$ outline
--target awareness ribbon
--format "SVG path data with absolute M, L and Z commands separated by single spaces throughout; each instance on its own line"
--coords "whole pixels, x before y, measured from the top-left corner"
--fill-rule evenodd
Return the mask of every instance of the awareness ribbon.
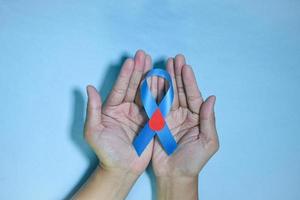
M 133 146 L 134 146 L 138 155 L 140 156 L 149 143 L 156 134 L 158 137 L 161 144 L 168 155 L 172 154 L 176 148 L 177 144 L 165 121 L 165 118 L 169 112 L 171 108 L 174 97 L 174 93 L 173 88 L 171 77 L 167 71 L 160 69 L 156 68 L 149 71 L 142 82 L 140 91 L 141 93 L 141 100 L 146 113 L 149 119 L 145 126 L 143 128 L 133 142 Z M 147 78 L 152 76 L 158 76 L 163 78 L 169 82 L 169 87 L 164 97 L 158 105 L 153 97 L 151 92 L 147 83 Z

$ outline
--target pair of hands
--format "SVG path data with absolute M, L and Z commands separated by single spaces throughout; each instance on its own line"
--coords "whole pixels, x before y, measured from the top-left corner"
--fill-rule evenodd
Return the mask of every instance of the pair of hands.
M 199 90 L 192 68 L 186 64 L 184 55 L 178 55 L 174 58 L 168 59 L 166 68 L 172 78 L 174 89 L 174 98 L 171 110 L 166 118 L 166 122 L 179 146 L 171 156 L 167 155 L 159 142 L 157 138 L 153 139 L 144 151 L 141 156 L 138 156 L 132 144 L 133 139 L 135 138 L 148 119 L 140 101 L 139 86 L 144 76 L 151 68 L 152 64 L 151 57 L 142 50 L 138 50 L 133 59 L 129 58 L 124 62 L 117 80 L 103 107 L 100 96 L 97 91 L 93 86 L 88 86 L 87 91 L 88 95 L 87 116 L 85 126 L 85 138 L 96 153 L 101 162 L 94 177 L 90 182 L 95 183 L 96 188 L 97 176 L 108 178 L 115 187 L 118 181 L 111 181 L 115 179 L 130 185 L 127 187 L 121 186 L 118 190 L 118 194 L 110 197 L 113 199 L 124 198 L 135 181 L 144 171 L 151 160 L 154 173 L 157 179 L 158 191 L 158 198 L 165 199 L 170 198 L 174 199 L 169 192 L 179 192 L 185 188 L 181 185 L 187 186 L 187 189 L 194 187 L 196 189 L 198 181 L 198 175 L 201 169 L 213 154 L 217 151 L 219 146 L 214 113 L 215 96 L 210 96 L 204 101 Z M 162 99 L 167 88 L 167 84 L 163 78 L 155 77 L 151 77 L 148 81 L 153 96 L 158 102 Z M 185 194 L 184 199 L 189 195 L 193 198 L 197 194 L 197 190 L 193 193 Z M 181 194 L 174 195 L 179 199 Z M 82 193 L 88 189 L 82 189 Z M 106 190 L 111 188 L 105 186 Z

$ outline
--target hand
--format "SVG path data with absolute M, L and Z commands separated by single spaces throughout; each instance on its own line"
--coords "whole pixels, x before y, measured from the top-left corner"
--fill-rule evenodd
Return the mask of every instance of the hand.
M 129 58 L 124 62 L 118 78 L 104 106 L 102 107 L 101 99 L 96 89 L 92 86 L 87 87 L 88 98 L 87 115 L 85 126 L 85 138 L 93 149 L 100 160 L 100 165 L 93 175 L 90 179 L 88 184 L 84 187 L 76 197 L 76 199 L 124 199 L 130 188 L 138 177 L 145 169 L 148 165 L 151 158 L 153 146 L 153 140 L 147 147 L 139 158 L 132 144 L 134 138 L 147 120 L 147 117 L 140 103 L 138 95 L 138 87 L 143 76 L 150 69 L 152 65 L 150 56 L 139 50 L 133 59 Z
M 147 119 L 146 114 L 137 100 L 137 95 L 138 87 L 143 76 L 151 67 L 151 57 L 140 50 L 136 54 L 134 59 L 128 58 L 123 65 L 118 78 L 103 108 L 101 106 L 101 100 L 99 95 L 94 87 L 88 86 L 87 90 L 89 99 L 88 101 L 87 116 L 85 127 L 85 136 L 88 142 L 92 147 L 101 161 L 101 167 L 107 170 L 118 170 L 127 171 L 139 175 L 145 170 L 151 158 L 153 143 L 150 143 L 140 157 L 137 154 L 132 144 L 134 138 L 142 127 Z
M 152 161 L 153 169 L 158 181 L 158 187 L 164 187 L 158 189 L 161 196 L 167 196 L 166 191 L 177 190 L 177 198 L 180 199 L 180 193 L 183 189 L 183 186 L 187 186 L 189 190 L 197 186 L 197 178 L 200 171 L 212 155 L 217 151 L 219 146 L 217 133 L 216 129 L 214 112 L 215 96 L 211 96 L 204 101 L 198 88 L 195 76 L 190 66 L 185 63 L 185 59 L 183 55 L 177 55 L 175 59 L 169 58 L 167 64 L 167 71 L 171 74 L 174 90 L 174 100 L 171 110 L 166 119 L 168 125 L 179 146 L 170 157 L 166 154 L 157 138 L 154 143 Z M 162 98 L 164 89 L 166 87 L 163 79 L 159 78 L 157 81 L 158 90 L 157 95 L 159 100 Z M 198 195 L 191 192 L 184 191 L 181 195 L 185 195 L 183 199 L 188 199 L 188 195 L 194 196 L 191 199 Z M 174 187 L 168 189 L 166 187 Z M 178 188 L 175 188 L 177 184 Z M 171 199 L 175 199 L 173 196 Z

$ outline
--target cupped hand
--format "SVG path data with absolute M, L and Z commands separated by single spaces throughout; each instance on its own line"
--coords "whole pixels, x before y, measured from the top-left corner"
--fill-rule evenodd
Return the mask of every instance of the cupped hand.
M 132 141 L 144 124 L 147 119 L 147 117 L 139 101 L 139 85 L 141 80 L 144 75 L 152 67 L 151 57 L 141 50 L 138 50 L 135 55 L 134 59 L 129 58 L 124 62 L 117 80 L 105 104 L 102 106 L 101 99 L 96 89 L 92 86 L 87 86 L 88 97 L 87 116 L 85 126 L 85 138 L 94 150 L 99 158 L 101 168 L 108 170 L 113 170 L 133 173 L 139 175 L 144 171 L 151 159 L 153 145 L 153 141 L 149 144 L 141 156 L 139 157 L 132 145 Z
M 169 58 L 167 62 L 167 70 L 171 76 L 174 89 L 174 98 L 172 107 L 166 119 L 166 121 L 174 137 L 178 144 L 177 148 L 173 154 L 168 156 L 163 149 L 157 138 L 155 140 L 153 148 L 152 164 L 155 175 L 159 177 L 192 177 L 197 176 L 202 168 L 209 159 L 218 149 L 219 145 L 215 122 L 214 110 L 215 96 L 210 96 L 204 102 L 203 100 L 196 81 L 192 68 L 186 64 L 185 59 L 183 55 L 178 55 L 174 58 Z M 166 90 L 166 82 L 161 78 L 157 78 L 151 81 L 158 86 L 157 92 L 153 94 L 158 96 L 157 97 L 159 101 L 164 96 L 163 91 Z

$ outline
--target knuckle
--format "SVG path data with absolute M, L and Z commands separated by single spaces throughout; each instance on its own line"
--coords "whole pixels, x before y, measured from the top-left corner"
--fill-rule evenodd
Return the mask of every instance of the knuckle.
M 212 136 L 208 138 L 207 139 L 207 147 L 208 151 L 212 153 L 213 154 L 217 152 L 219 150 L 220 146 L 219 142 L 218 137 L 215 133 L 214 135 L 216 136 Z
M 123 94 L 125 91 L 125 89 L 123 88 L 113 88 L 113 91 L 117 94 Z
M 185 92 L 183 87 L 181 86 L 179 87 L 178 88 L 178 93 L 180 94 L 184 94 L 184 92 Z
M 218 151 L 220 147 L 220 145 L 218 139 L 214 138 L 211 142 L 211 146 L 212 150 L 214 153 Z
M 139 82 L 136 80 L 132 80 L 129 85 L 129 89 L 130 88 L 134 90 L 139 86 Z
M 90 141 L 91 137 L 92 139 L 93 133 L 94 132 L 92 128 L 86 125 L 85 124 L 84 131 L 84 138 L 86 141 Z
M 189 97 L 188 95 L 188 100 L 192 102 L 201 102 L 201 98 L 199 96 L 195 95 L 190 95 Z

